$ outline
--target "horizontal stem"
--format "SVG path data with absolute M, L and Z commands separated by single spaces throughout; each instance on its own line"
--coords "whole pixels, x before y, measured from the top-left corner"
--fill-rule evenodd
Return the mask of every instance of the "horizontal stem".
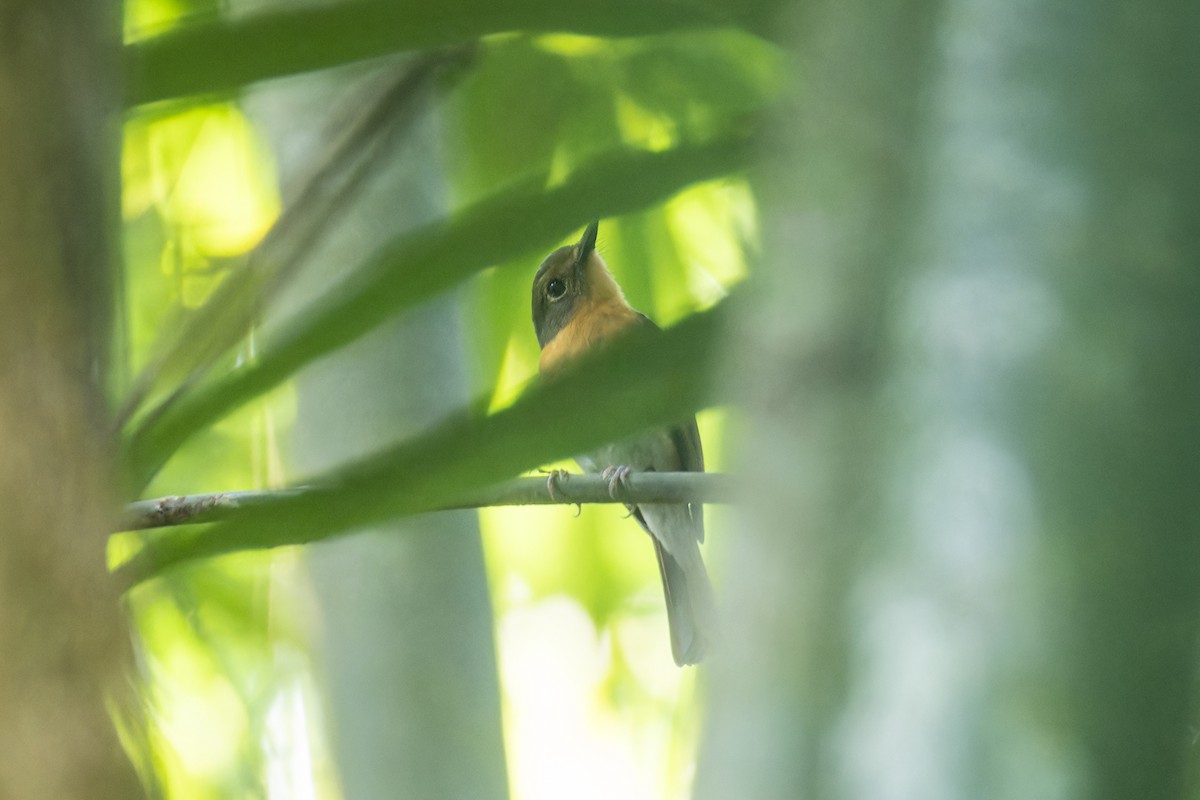
M 464 497 L 461 501 L 429 511 L 504 506 L 600 503 L 677 503 L 684 502 L 729 503 L 733 495 L 733 479 L 729 475 L 710 473 L 674 473 L 634 472 L 610 494 L 610 482 L 599 475 L 562 473 L 555 481 L 552 495 L 549 478 L 527 477 L 510 480 Z M 138 501 L 126 507 L 121 530 L 137 530 L 222 520 L 230 510 L 246 506 L 267 504 L 280 499 L 302 495 L 310 490 L 299 487 L 285 490 L 244 491 L 168 497 Z

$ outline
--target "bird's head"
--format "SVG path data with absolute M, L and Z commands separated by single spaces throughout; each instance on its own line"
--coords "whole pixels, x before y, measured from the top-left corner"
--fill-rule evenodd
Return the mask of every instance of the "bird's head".
M 568 324 L 577 313 L 591 304 L 604 304 L 617 302 L 627 307 L 623 294 L 595 249 L 599 222 L 593 222 L 586 227 L 578 243 L 556 249 L 545 258 L 537 270 L 532 287 L 532 317 L 539 344 L 543 348 Z

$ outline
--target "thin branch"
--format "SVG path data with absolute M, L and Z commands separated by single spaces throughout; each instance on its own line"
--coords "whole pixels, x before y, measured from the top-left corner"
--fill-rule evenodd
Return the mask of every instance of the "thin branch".
M 632 474 L 610 495 L 609 482 L 601 476 L 565 473 L 556 479 L 533 477 L 517 478 L 470 495 L 457 503 L 432 510 L 442 510 L 508 506 L 564 504 L 568 505 L 624 502 L 635 503 L 678 503 L 683 502 L 728 503 L 733 498 L 734 482 L 730 475 L 711 473 L 666 473 L 642 472 Z M 228 516 L 230 511 L 243 507 L 268 504 L 281 499 L 301 495 L 311 490 L 300 488 L 271 491 L 249 491 L 168 497 L 139 501 L 126 506 L 122 530 L 135 530 L 218 521 Z

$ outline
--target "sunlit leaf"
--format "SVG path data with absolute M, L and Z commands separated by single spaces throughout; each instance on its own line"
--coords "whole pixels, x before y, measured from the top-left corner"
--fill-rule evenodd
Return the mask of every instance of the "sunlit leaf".
M 298 269 L 316 241 L 353 205 L 350 201 L 365 183 L 393 138 L 412 124 L 424 108 L 429 84 L 470 59 L 470 53 L 458 49 L 430 53 L 413 61 L 383 89 L 370 85 L 364 92 L 363 108 L 348 119 L 338 119 L 339 129 L 330 148 L 317 159 L 295 197 L 258 246 L 222 281 L 206 304 L 184 315 L 158 337 L 155 357 L 139 377 L 125 411 L 130 414 L 156 386 L 177 386 L 185 381 L 195 382 L 197 375 L 242 342 L 270 300 Z

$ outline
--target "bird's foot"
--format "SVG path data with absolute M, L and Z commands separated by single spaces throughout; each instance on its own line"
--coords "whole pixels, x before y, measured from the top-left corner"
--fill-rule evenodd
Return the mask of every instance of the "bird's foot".
M 563 469 L 556 469 L 552 470 L 540 470 L 547 474 L 547 478 L 546 485 L 548 494 L 551 500 L 557 502 L 558 500 L 557 491 L 559 487 L 559 482 L 568 480 L 570 476 L 569 472 Z
M 618 499 L 617 491 L 626 489 L 628 479 L 634 470 L 631 467 L 623 465 L 614 465 L 605 468 L 601 474 L 602 478 L 608 481 L 609 487 L 609 495 L 614 499 Z

